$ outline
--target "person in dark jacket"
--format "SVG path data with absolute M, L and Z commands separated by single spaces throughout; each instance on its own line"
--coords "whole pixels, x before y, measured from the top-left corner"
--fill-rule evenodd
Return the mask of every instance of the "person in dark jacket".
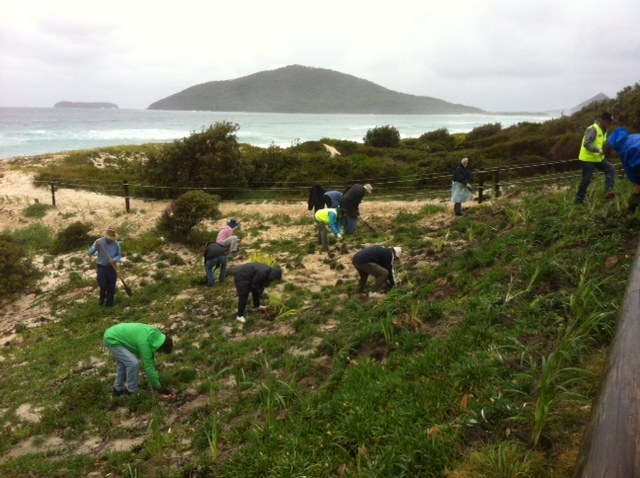
M 318 210 L 324 208 L 324 204 L 323 195 L 325 191 L 320 185 L 316 184 L 312 186 L 308 200 L 308 210 L 314 212 L 314 213 Z
M 207 285 L 211 287 L 215 284 L 214 270 L 218 267 L 220 268 L 219 275 L 219 282 L 223 282 L 226 277 L 227 264 L 228 260 L 227 255 L 229 251 L 229 247 L 216 242 L 210 242 L 206 244 L 204 254 L 204 261 L 207 278 Z
M 341 212 L 343 220 L 344 234 L 352 234 L 356 232 L 357 228 L 357 222 L 360 215 L 359 206 L 365 195 L 372 193 L 372 188 L 371 184 L 366 184 L 363 186 L 359 184 L 354 184 L 347 189 L 343 195 L 340 205 Z
M 386 284 L 391 288 L 397 285 L 395 269 L 395 262 L 399 260 L 401 255 L 402 249 L 399 247 L 390 247 L 378 245 L 374 245 L 365 248 L 356 253 L 352 258 L 352 262 L 360 277 L 358 289 L 358 293 L 363 293 L 369 275 L 375 276 L 375 284 L 371 295 L 372 297 L 379 296 Z
M 456 168 L 453 175 L 452 188 L 452 200 L 454 203 L 454 211 L 456 216 L 462 216 L 462 203 L 472 200 L 471 187 L 473 179 L 472 172 L 469 166 L 469 159 L 465 157 Z
M 282 272 L 280 268 L 274 268 L 262 263 L 248 263 L 235 268 L 233 272 L 236 290 L 238 294 L 238 307 L 236 319 L 244 324 L 245 320 L 245 312 L 249 296 L 251 292 L 254 310 L 260 310 L 265 308 L 260 305 L 260 298 L 265 288 L 269 286 L 274 281 L 278 281 L 282 279 Z

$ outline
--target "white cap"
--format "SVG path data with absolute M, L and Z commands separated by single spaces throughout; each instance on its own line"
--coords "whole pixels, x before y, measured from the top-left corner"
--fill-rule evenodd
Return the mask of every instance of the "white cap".
M 397 259 L 400 259 L 402 251 L 402 248 L 400 247 L 393 247 L 394 252 Z
M 372 188 L 371 184 L 365 184 L 363 187 L 367 193 L 371 193 L 373 188 Z
M 461 159 L 461 163 L 464 164 L 464 163 L 468 163 L 469 159 L 466 157 L 465 157 Z

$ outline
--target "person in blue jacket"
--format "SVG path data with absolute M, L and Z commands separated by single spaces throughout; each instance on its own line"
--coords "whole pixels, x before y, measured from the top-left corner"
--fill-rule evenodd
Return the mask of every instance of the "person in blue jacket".
M 634 189 L 630 198 L 628 206 L 630 212 L 634 212 L 640 204 L 640 134 L 629 134 L 627 129 L 623 128 L 617 128 L 606 140 L 614 150 L 618 153 L 627 177 L 634 185 Z
M 338 208 L 343 197 L 343 193 L 339 191 L 333 190 L 332 191 L 328 191 L 324 193 L 322 197 L 326 208 Z
M 387 285 L 391 288 L 397 285 L 395 266 L 395 262 L 401 258 L 402 247 L 390 247 L 378 245 L 374 245 L 365 248 L 356 253 L 352 258 L 352 262 L 360 277 L 357 293 L 363 293 L 369 275 L 375 276 L 375 283 L 370 297 L 380 296 L 380 294 Z
M 121 261 L 121 250 L 117 234 L 113 228 L 108 227 L 101 238 L 97 239 L 91 246 L 88 251 L 89 258 L 97 253 L 97 281 L 99 288 L 99 304 L 108 307 L 114 306 L 114 300 L 117 278 L 116 264 Z

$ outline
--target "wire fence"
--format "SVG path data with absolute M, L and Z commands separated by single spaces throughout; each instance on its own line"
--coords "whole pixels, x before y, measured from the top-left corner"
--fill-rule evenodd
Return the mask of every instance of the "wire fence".
M 35 180 L 34 184 L 51 189 L 52 205 L 56 205 L 55 191 L 61 188 L 88 190 L 125 198 L 125 210 L 130 211 L 130 202 L 132 198 L 149 201 L 171 198 L 188 191 L 200 191 L 218 194 L 225 197 L 239 197 L 243 199 L 267 200 L 275 200 L 279 202 L 298 202 L 306 199 L 313 184 L 295 181 L 262 182 L 251 186 L 242 187 L 234 186 L 210 186 L 202 184 L 195 184 L 184 186 L 162 186 L 150 184 L 112 181 L 72 180 L 66 179 L 57 181 Z M 476 201 L 483 202 L 489 197 L 500 197 L 504 191 L 510 188 L 526 188 L 544 184 L 565 183 L 576 181 L 580 176 L 580 162 L 576 159 L 559 161 L 539 162 L 530 164 L 488 168 L 481 168 L 474 172 L 474 185 L 477 191 Z M 410 200 L 446 198 L 450 195 L 452 174 L 436 173 L 432 174 L 413 175 L 372 179 L 363 179 L 359 182 L 372 184 L 377 199 L 403 199 Z M 332 184 L 327 186 L 326 190 L 344 190 L 350 184 Z M 616 171 L 622 171 L 620 166 L 616 164 Z

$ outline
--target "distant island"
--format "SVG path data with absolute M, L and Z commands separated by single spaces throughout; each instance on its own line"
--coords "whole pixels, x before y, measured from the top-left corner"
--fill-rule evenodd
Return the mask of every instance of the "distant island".
M 79 108 L 102 109 L 118 109 L 118 105 L 113 103 L 105 102 L 81 102 L 63 101 L 55 103 L 54 108 Z
M 432 97 L 411 95 L 393 91 L 366 80 L 332 70 L 298 65 L 291 65 L 282 68 L 260 72 L 233 80 L 213 81 L 197 85 L 152 103 L 148 108 L 154 110 L 170 110 L 286 113 L 332 114 L 446 114 L 487 113 L 479 108 L 451 103 Z

